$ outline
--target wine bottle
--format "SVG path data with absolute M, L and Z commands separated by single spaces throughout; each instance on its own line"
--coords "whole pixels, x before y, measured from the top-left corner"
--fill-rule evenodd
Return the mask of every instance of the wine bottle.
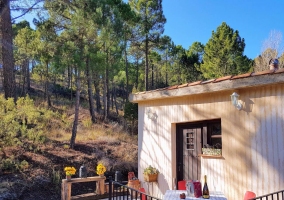
M 204 179 L 204 184 L 202 193 L 202 197 L 205 199 L 209 199 L 210 198 L 209 191 L 207 183 L 207 179 L 205 178 L 207 178 L 205 174 Z

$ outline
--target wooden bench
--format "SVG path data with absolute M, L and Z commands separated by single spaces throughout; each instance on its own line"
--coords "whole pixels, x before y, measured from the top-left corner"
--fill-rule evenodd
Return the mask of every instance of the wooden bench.
M 95 177 L 79 178 L 73 178 L 70 180 L 63 179 L 62 181 L 61 190 L 61 200 L 67 200 L 84 198 L 84 196 L 89 196 L 90 194 L 82 195 L 78 195 L 73 197 L 71 197 L 71 187 L 72 183 L 87 182 L 97 182 L 96 186 L 96 190 L 94 194 L 93 192 L 91 195 L 101 195 L 105 193 L 105 183 L 106 177 L 94 176 Z

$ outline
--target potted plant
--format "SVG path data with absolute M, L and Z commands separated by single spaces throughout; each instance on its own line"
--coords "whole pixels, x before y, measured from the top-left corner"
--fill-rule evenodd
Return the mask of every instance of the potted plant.
M 101 163 L 100 162 L 97 166 L 96 171 L 97 174 L 102 177 L 103 175 L 104 177 L 104 173 L 106 172 L 106 167 Z
M 158 169 L 153 167 L 150 164 L 148 167 L 144 169 L 143 176 L 144 174 L 144 180 L 147 182 L 157 182 L 157 178 L 158 178 L 159 171 Z
M 208 145 L 209 144 L 204 145 L 204 148 L 202 148 L 202 154 L 216 156 L 221 156 L 222 154 L 222 145 L 218 143 L 212 146 Z
M 67 180 L 71 180 L 71 176 L 74 175 L 75 175 L 76 171 L 77 170 L 73 167 L 65 167 L 64 170 L 66 174 L 66 178 Z

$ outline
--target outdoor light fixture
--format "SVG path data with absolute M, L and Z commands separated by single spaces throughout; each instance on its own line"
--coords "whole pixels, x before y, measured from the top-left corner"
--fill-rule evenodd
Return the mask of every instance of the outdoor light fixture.
M 231 99 L 233 106 L 235 106 L 239 111 L 242 107 L 242 104 L 238 101 L 239 99 L 239 95 L 235 92 L 231 95 Z

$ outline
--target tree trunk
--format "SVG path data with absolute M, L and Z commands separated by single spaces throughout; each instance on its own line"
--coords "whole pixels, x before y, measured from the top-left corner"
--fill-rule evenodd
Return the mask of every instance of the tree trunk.
M 136 63 L 136 91 L 138 88 L 139 74 L 139 62 L 137 58 Z
M 71 80 L 72 76 L 71 73 L 71 69 L 70 68 L 72 67 L 68 66 L 67 73 L 68 80 L 67 81 L 67 88 L 71 88 Z
M 15 101 L 16 99 L 15 84 L 14 63 L 13 51 L 12 34 L 12 28 L 10 10 L 10 0 L 1 0 L 0 3 L 0 12 L 1 16 L 0 20 L 0 29 L 2 38 L 2 43 L 1 48 L 3 63 L 3 69 L 4 83 L 3 87 L 4 87 L 5 98 L 13 97 Z
M 109 72 L 108 66 L 109 64 L 109 57 L 108 57 L 109 55 L 107 51 L 107 59 L 105 71 L 104 92 L 104 120 L 106 121 L 108 120 L 109 112 L 109 78 L 108 80 Z
M 114 105 L 114 83 L 112 80 L 112 84 L 111 95 L 111 107 L 113 111 Z
M 72 101 L 73 100 L 73 96 L 72 85 L 73 84 L 72 79 L 72 68 L 70 65 L 68 68 L 68 87 L 70 90 L 70 100 Z
M 70 142 L 70 148 L 73 149 L 74 149 L 75 142 L 77 131 L 79 115 L 80 98 L 81 83 L 80 82 L 80 71 L 79 69 L 77 74 L 75 71 L 76 75 L 76 98 L 75 109 L 74 120 L 72 130 L 72 134 Z M 77 71 L 77 69 L 74 70 Z
M 31 87 L 30 80 L 30 73 L 29 66 L 30 62 L 27 58 L 27 62 L 25 68 L 26 66 L 26 90 L 28 90 L 29 91 Z
M 25 74 L 26 74 L 25 69 L 26 71 L 25 65 L 25 61 L 27 60 L 25 60 L 22 65 L 21 68 L 21 75 L 19 79 L 22 81 L 19 81 L 19 86 L 21 86 L 21 95 L 22 97 L 25 93 L 25 83 L 26 85 L 25 81 L 26 83 Z
M 45 78 L 46 76 L 45 83 L 45 98 L 47 102 L 49 108 L 50 106 L 51 108 L 51 102 L 49 90 L 49 70 L 48 66 L 49 68 L 48 63 L 50 62 L 47 62 L 46 65 L 46 71 Z
M 118 111 L 118 107 L 116 99 L 116 88 L 113 84 L 113 94 L 116 111 L 117 116 L 119 114 Z
M 96 109 L 99 114 L 101 110 L 102 105 L 101 107 L 100 96 L 100 89 L 99 84 L 100 86 L 99 82 L 100 84 L 100 79 L 97 74 L 92 75 L 94 76 L 94 84 L 96 95 L 95 93 L 96 105 Z
M 27 92 L 30 88 L 30 84 L 29 69 L 29 59 L 25 59 L 22 66 L 22 87 L 21 96 L 27 95 L 26 94 Z
M 124 49 L 125 57 L 125 65 L 126 79 L 126 97 L 128 97 L 129 93 L 129 76 L 128 67 L 127 52 L 127 42 L 125 37 L 125 51 Z
M 149 90 L 148 85 L 148 77 L 149 67 L 148 63 L 149 65 L 148 60 L 148 41 L 149 43 L 148 39 L 148 35 L 146 35 L 145 48 L 145 59 L 146 57 L 145 62 L 145 90 L 147 91 Z
M 151 88 L 153 91 L 154 87 L 154 65 L 152 62 L 151 69 Z
M 90 74 L 89 57 L 90 56 L 87 56 L 86 61 L 86 70 L 87 82 L 88 92 L 89 108 L 91 119 L 93 123 L 96 123 L 95 113 L 94 104 L 93 96 L 92 91 L 92 78 Z

